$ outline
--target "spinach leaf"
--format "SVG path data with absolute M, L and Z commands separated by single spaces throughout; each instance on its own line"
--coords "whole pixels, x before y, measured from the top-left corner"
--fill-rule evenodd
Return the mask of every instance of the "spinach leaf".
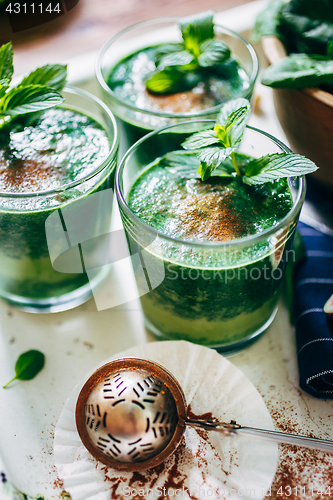
M 293 54 L 282 59 L 276 63 L 268 67 L 263 73 L 261 83 L 274 88 L 302 88 L 316 86 L 321 83 L 329 82 L 333 82 L 333 60 L 323 56 L 309 56 L 305 54 Z
M 17 379 L 22 380 L 31 380 L 41 371 L 44 366 L 45 362 L 45 358 L 44 354 L 37 350 L 30 350 L 21 354 L 18 358 L 15 365 L 15 377 L 2 387 L 5 388 L 12 382 Z
M 282 8 L 284 4 L 284 0 L 272 0 L 263 11 L 259 13 L 255 21 L 254 27 L 251 33 L 251 39 L 254 43 L 258 43 L 262 37 L 267 36 L 274 36 L 280 38 L 281 35 L 279 29 L 280 20 L 279 15 Z
M 288 53 L 293 52 L 325 55 L 327 52 L 327 46 L 333 36 L 333 3 L 329 0 L 290 0 L 290 2 L 285 2 L 279 14 L 279 28 L 280 32 L 285 38 L 287 42 L 287 49 Z

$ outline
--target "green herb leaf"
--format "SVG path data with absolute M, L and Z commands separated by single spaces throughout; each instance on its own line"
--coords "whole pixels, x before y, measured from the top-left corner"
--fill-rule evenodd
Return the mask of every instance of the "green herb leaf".
M 181 145 L 186 149 L 190 150 L 194 150 L 202 148 L 217 143 L 219 143 L 219 139 L 214 130 L 208 130 L 204 131 L 195 133 L 187 138 Z
M 249 101 L 243 98 L 238 98 L 230 101 L 223 105 L 217 117 L 217 123 L 224 126 L 228 135 L 228 146 L 236 146 L 241 142 L 245 129 L 247 123 L 250 117 L 251 111 L 251 107 Z
M 279 32 L 283 34 L 284 40 L 282 40 L 287 49 L 288 53 L 296 52 L 301 53 L 326 55 L 327 51 L 327 46 L 330 42 L 333 36 L 333 6 L 331 0 L 315 0 L 315 2 L 311 0 L 291 0 L 284 3 L 279 14 Z
M 332 39 L 328 45 L 327 48 L 327 57 L 330 57 L 328 58 L 333 59 L 333 37 Z
M 9 86 L 9 81 L 5 79 L 1 80 L 0 81 L 0 99 L 4 96 Z
M 284 0 L 272 0 L 264 10 L 259 13 L 256 19 L 255 24 L 253 30 L 251 34 L 251 39 L 254 43 L 258 43 L 262 37 L 267 36 L 274 36 L 280 38 L 279 23 L 280 25 L 280 11 L 284 4 Z
M 182 50 L 182 51 L 170 53 L 162 57 L 159 62 L 160 66 L 186 66 L 195 61 L 195 57 L 192 54 L 185 50 Z
M 179 52 L 185 50 L 185 45 L 182 43 L 170 43 L 166 44 L 160 45 L 156 47 L 154 57 L 156 66 L 160 65 L 160 60 L 165 56 L 172 53 L 177 52 Z
M 16 376 L 6 384 L 3 388 L 5 388 L 12 382 L 17 379 L 22 380 L 31 380 L 41 371 L 44 366 L 45 362 L 45 358 L 44 354 L 37 350 L 30 350 L 21 354 L 17 360 L 15 366 L 15 370 Z
M 202 42 L 206 40 L 214 37 L 214 25 L 213 21 L 214 13 L 213 11 L 209 11 L 186 17 L 181 19 L 179 23 L 180 27 L 186 50 L 187 50 L 193 54 L 199 56 L 200 53 L 199 46 Z
M 232 177 L 232 175 L 230 171 L 226 165 L 224 169 L 223 163 L 219 164 L 220 163 L 213 163 L 207 164 L 206 162 L 202 161 L 200 164 L 198 171 L 202 181 L 204 181 L 214 174 L 215 176 L 228 177 Z
M 12 43 L 10 42 L 0 47 L 0 80 L 8 80 L 8 83 L 12 82 L 11 81 L 14 69 L 13 68 L 13 54 Z
M 32 85 L 22 86 L 22 85 L 12 89 L 0 100 L 0 115 L 7 115 L 11 116 L 20 115 L 28 113 L 40 111 L 56 105 L 61 104 L 64 100 L 60 93 L 48 87 L 40 85 Z
M 19 86 L 26 86 L 31 84 L 35 84 L 47 86 L 59 91 L 61 91 L 65 85 L 67 76 L 67 65 L 53 64 L 55 65 L 45 65 L 41 67 L 36 69 L 23 79 Z
M 230 49 L 225 43 L 220 40 L 214 39 L 208 39 L 200 44 L 199 49 L 201 53 L 198 58 L 198 62 L 201 67 L 209 67 L 225 62 L 230 57 L 231 53 Z
M 168 67 L 164 69 L 153 74 L 146 82 L 146 87 L 150 92 L 163 94 L 177 92 L 185 81 L 185 73 L 176 67 Z
M 304 88 L 318 85 L 325 82 L 332 82 L 333 78 L 333 61 L 327 57 L 321 56 L 309 56 L 305 54 L 294 54 L 284 58 L 267 68 L 262 75 L 261 84 L 275 88 Z
M 194 152 L 182 151 L 173 151 L 163 156 L 159 162 L 159 166 L 169 168 L 171 172 L 175 173 L 179 173 L 186 178 L 199 178 L 198 170 L 200 165 L 200 161 Z
M 214 165 L 214 169 L 228 157 L 236 149 L 234 148 L 212 147 L 208 147 L 201 150 L 197 151 L 197 155 L 201 162 L 201 163 L 205 163 L 210 166 L 210 165 Z
M 300 155 L 293 153 L 274 153 L 251 160 L 245 165 L 245 175 L 243 178 L 243 182 L 248 185 L 265 183 L 274 181 L 280 178 L 304 175 L 316 171 L 317 167 L 312 161 Z

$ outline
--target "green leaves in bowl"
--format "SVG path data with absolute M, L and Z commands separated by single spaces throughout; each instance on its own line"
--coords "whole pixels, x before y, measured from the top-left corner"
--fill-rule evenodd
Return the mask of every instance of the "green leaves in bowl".
M 329 0 L 291 0 L 287 2 L 283 0 L 274 0 L 258 15 L 251 38 L 258 42 L 262 36 L 275 36 L 281 40 L 289 56 L 272 65 L 263 72 L 261 83 L 274 88 L 305 88 L 333 82 L 333 3 Z
M 14 70 L 13 65 L 13 51 L 11 42 L 0 47 L 0 132 L 9 132 L 11 126 L 18 121 L 12 122 L 15 117 L 41 112 L 48 108 L 61 104 L 64 100 L 60 92 L 65 85 L 67 74 L 67 66 L 58 64 L 54 65 L 46 65 L 36 69 L 27 76 L 16 86 L 11 86 L 12 79 Z
M 278 62 L 268 67 L 263 73 L 261 83 L 274 88 L 305 88 L 320 85 L 318 84 L 333 82 L 333 60 L 320 56 L 309 56 L 305 54 L 293 54 L 288 57 L 283 58 Z
M 191 135 L 182 145 L 185 149 L 190 151 L 196 155 L 200 162 L 198 172 L 203 182 L 213 175 L 237 177 L 244 183 L 248 185 L 261 184 L 274 181 L 281 178 L 301 176 L 316 171 L 317 167 L 312 161 L 298 154 L 283 152 L 266 155 L 259 158 L 249 158 L 242 172 L 238 165 L 236 153 L 242 140 L 251 111 L 250 104 L 246 99 L 239 98 L 228 102 L 222 108 L 217 118 L 217 122 L 213 130 L 205 130 Z M 234 170 L 229 170 L 231 165 Z
M 183 41 L 180 43 L 170 43 L 158 46 L 156 50 L 155 58 L 157 70 L 146 82 L 146 88 L 151 92 L 161 94 L 171 93 L 192 88 L 199 82 L 198 75 L 194 73 L 201 68 L 208 68 L 222 63 L 230 58 L 231 52 L 228 46 L 221 40 L 214 38 L 214 34 L 213 11 L 209 11 L 196 15 L 187 17 L 180 20 L 179 25 Z

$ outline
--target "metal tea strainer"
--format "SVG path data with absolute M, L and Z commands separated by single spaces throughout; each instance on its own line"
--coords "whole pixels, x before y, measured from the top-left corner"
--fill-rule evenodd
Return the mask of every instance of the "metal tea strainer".
M 312 448 L 333 453 L 333 441 L 242 426 L 233 421 L 229 423 L 187 418 L 187 406 L 184 394 L 178 382 L 170 372 L 157 363 L 139 358 L 130 357 L 117 359 L 106 364 L 93 373 L 83 387 L 79 395 L 76 407 L 76 425 L 83 444 L 95 458 L 108 466 L 121 470 L 134 471 L 144 470 L 157 466 L 173 453 L 180 442 L 187 425 L 215 431 L 228 435 L 245 434 L 284 443 Z

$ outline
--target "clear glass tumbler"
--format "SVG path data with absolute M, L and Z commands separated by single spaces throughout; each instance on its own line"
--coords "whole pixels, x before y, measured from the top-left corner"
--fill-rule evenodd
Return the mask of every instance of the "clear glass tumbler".
M 103 272 L 96 264 L 96 270 L 92 269 L 92 258 L 97 255 L 102 235 L 110 232 L 112 191 L 118 152 L 118 133 L 115 119 L 104 103 L 84 91 L 68 87 L 63 92 L 66 101 L 60 107 L 78 112 L 94 119 L 104 130 L 108 138 L 109 148 L 107 154 L 93 163 L 91 170 L 85 169 L 83 174 L 75 176 L 72 181 L 53 189 L 43 191 L 13 192 L 6 190 L 0 192 L 0 297 L 10 304 L 31 312 L 52 312 L 69 309 L 83 303 L 91 297 L 93 288 L 102 280 Z
M 108 84 L 109 77 L 116 64 L 126 57 L 142 49 L 164 43 L 181 41 L 181 34 L 178 25 L 179 18 L 160 18 L 136 24 L 120 32 L 105 43 L 99 54 L 96 66 L 96 75 L 102 90 L 103 99 L 118 118 L 123 129 L 122 140 L 126 138 L 127 146 L 131 145 L 145 134 L 155 129 L 171 124 L 181 122 L 185 120 L 212 119 L 217 115 L 224 101 L 212 107 L 198 111 L 179 112 L 175 113 L 164 111 L 149 110 L 134 104 L 129 99 L 125 99 L 111 89 Z M 215 36 L 226 43 L 229 47 L 233 56 L 246 74 L 248 83 L 247 87 L 233 94 L 232 98 L 242 97 L 250 99 L 252 95 L 254 86 L 258 73 L 258 59 L 254 49 L 248 41 L 239 34 L 215 23 Z
M 212 241 L 190 241 L 165 235 L 145 223 L 128 207 L 128 195 L 132 185 L 147 166 L 156 159 L 175 149 L 175 142 L 181 150 L 180 144 L 196 129 L 213 128 L 215 121 L 204 120 L 169 126 L 146 135 L 129 150 L 118 167 L 116 174 L 116 192 L 124 227 L 132 254 L 141 256 L 132 260 L 147 329 L 160 339 L 185 340 L 215 348 L 221 352 L 229 352 L 241 349 L 253 341 L 268 328 L 275 316 L 283 278 L 287 262 L 293 258 L 292 239 L 305 195 L 305 179 L 301 177 L 287 179 L 292 200 L 292 209 L 274 226 L 252 235 L 224 242 Z M 239 151 L 253 157 L 284 151 L 290 152 L 287 146 L 266 132 L 247 126 Z M 150 291 L 146 294 L 147 282 Z

